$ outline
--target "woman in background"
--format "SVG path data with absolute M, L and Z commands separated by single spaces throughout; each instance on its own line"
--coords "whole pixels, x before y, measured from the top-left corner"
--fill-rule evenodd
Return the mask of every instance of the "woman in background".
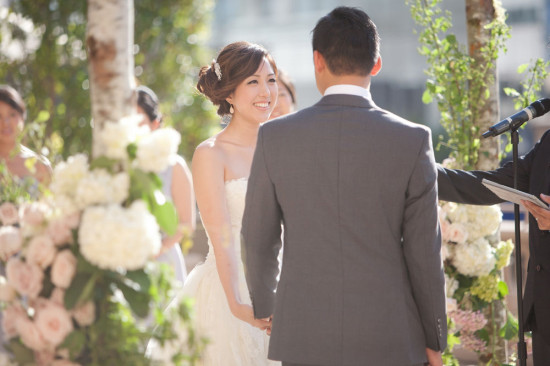
M 51 168 L 50 164 L 46 158 L 24 146 L 20 143 L 24 126 L 24 122 L 26 117 L 26 108 L 22 98 L 18 92 L 12 87 L 5 85 L 0 85 L 0 164 L 5 164 L 7 171 L 15 180 L 20 181 L 22 185 L 28 184 L 30 190 L 29 194 L 35 198 L 38 196 L 38 188 L 39 184 L 48 184 L 51 178 Z M 0 197 L 0 202 L 5 200 L 5 197 Z
M 277 81 L 278 89 L 278 97 L 277 102 L 270 117 L 270 119 L 276 118 L 293 112 L 296 110 L 296 92 L 295 87 L 288 75 L 284 71 L 279 70 Z
M 190 236 L 193 232 L 195 228 L 195 219 L 196 215 L 194 194 L 191 174 L 185 161 L 182 157 L 178 155 L 174 162 L 159 174 L 163 184 L 163 192 L 167 200 L 171 201 L 175 206 L 178 218 L 178 227 L 176 233 L 170 236 L 164 235 L 162 242 L 161 254 L 157 258 L 159 261 L 170 264 L 174 270 L 175 274 L 175 278 L 183 284 L 187 274 L 186 268 L 181 248 L 180 243 L 185 236 Z M 143 115 L 144 121 L 152 131 L 160 127 L 162 123 L 162 115 L 159 110 L 159 102 L 155 93 L 150 89 L 144 86 L 137 87 L 138 97 L 138 112 Z

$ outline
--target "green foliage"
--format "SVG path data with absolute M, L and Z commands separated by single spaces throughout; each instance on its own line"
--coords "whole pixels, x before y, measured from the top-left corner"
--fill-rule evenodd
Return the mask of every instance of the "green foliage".
M 422 29 L 419 34 L 420 47 L 418 52 L 425 56 L 428 63 L 426 89 L 422 99 L 425 104 L 436 100 L 441 116 L 441 123 L 449 135 L 446 142 L 441 141 L 440 145 L 448 146 L 451 150 L 451 157 L 455 159 L 458 166 L 465 169 L 470 169 L 475 166 L 479 158 L 479 127 L 476 123 L 480 118 L 477 106 L 490 97 L 488 86 L 495 81 L 492 72 L 499 54 L 505 49 L 504 42 L 509 36 L 509 29 L 501 19 L 497 19 L 486 27 L 490 35 L 490 40 L 480 50 L 481 59 L 475 59 L 469 55 L 466 48 L 457 41 L 456 36 L 448 32 L 452 28 L 451 13 L 442 11 L 439 6 L 440 0 L 407 0 L 413 19 Z
M 65 158 L 78 152 L 91 152 L 91 115 L 85 39 L 87 1 L 32 0 L 14 0 L 9 2 L 9 13 L 0 13 L 0 22 L 7 27 L 7 32 L 1 37 L 23 45 L 23 52 L 17 55 L 0 52 L 0 81 L 13 86 L 21 92 L 27 105 L 28 113 L 24 143 L 34 150 L 49 155 L 51 161 L 58 160 L 57 153 Z M 204 47 L 214 0 L 167 0 L 159 2 L 154 0 L 135 1 L 135 55 L 136 75 L 139 81 L 155 90 L 161 100 L 166 124 L 172 125 L 182 134 L 183 142 L 180 146 L 180 151 L 188 160 L 197 144 L 211 134 L 218 124 L 210 103 L 205 102 L 194 90 L 199 68 L 211 58 L 211 54 Z

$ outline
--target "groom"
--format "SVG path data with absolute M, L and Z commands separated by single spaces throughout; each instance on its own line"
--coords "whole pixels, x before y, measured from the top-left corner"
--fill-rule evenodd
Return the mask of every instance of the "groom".
M 266 123 L 260 127 L 248 188 L 242 229 L 243 241 L 242 253 L 255 316 L 261 318 L 274 317 L 268 358 L 283 361 L 283 365 L 371 365 L 376 366 L 441 365 L 441 352 L 446 346 L 446 322 L 444 277 L 440 255 L 440 237 L 437 215 L 437 177 L 429 129 L 407 121 L 376 106 L 369 92 L 370 79 L 380 71 L 379 40 L 376 27 L 367 14 L 357 8 L 339 7 L 319 20 L 313 32 L 313 55 L 317 87 L 324 96 L 315 106 Z M 284 226 L 284 250 L 280 280 L 277 286 L 281 222 Z

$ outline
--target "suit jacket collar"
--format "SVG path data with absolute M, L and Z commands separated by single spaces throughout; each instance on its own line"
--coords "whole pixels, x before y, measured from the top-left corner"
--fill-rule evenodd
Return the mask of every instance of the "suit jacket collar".
M 315 106 L 344 106 L 366 108 L 370 109 L 377 108 L 376 104 L 373 102 L 372 98 L 348 94 L 331 94 L 323 97 Z

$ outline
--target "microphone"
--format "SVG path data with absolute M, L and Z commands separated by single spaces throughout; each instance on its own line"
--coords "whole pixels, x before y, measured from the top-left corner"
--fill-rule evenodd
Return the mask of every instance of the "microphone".
M 511 129 L 515 130 L 521 126 L 524 123 L 530 120 L 543 115 L 550 111 L 550 98 L 543 98 L 534 102 L 527 107 L 511 116 L 490 127 L 489 130 L 482 134 L 483 138 L 492 137 L 497 136 Z

